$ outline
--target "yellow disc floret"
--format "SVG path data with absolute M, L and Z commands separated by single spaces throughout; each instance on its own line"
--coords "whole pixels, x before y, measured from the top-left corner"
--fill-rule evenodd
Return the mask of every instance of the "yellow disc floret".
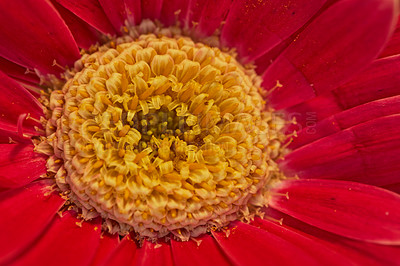
M 80 61 L 81 70 L 73 75 L 62 88 L 51 93 L 46 128 L 47 138 L 39 145 L 41 150 L 49 154 L 49 172 L 53 171 L 58 185 L 71 202 L 80 208 L 83 217 L 88 219 L 100 214 L 105 222 L 104 226 L 121 233 L 134 229 L 140 236 L 161 237 L 171 233 L 184 239 L 204 233 L 210 228 L 224 226 L 232 221 L 254 215 L 256 209 L 265 205 L 265 187 L 276 167 L 271 157 L 270 144 L 277 136 L 271 128 L 271 113 L 265 109 L 265 104 L 259 90 L 260 80 L 253 70 L 244 68 L 229 54 L 183 37 L 170 38 L 148 34 L 126 43 L 105 45 L 92 54 L 85 54 Z

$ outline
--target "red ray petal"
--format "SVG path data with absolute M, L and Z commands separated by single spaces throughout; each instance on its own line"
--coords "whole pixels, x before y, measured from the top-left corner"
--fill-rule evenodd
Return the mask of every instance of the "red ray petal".
M 312 120 L 307 121 L 308 126 L 300 130 L 289 147 L 292 149 L 296 149 L 319 139 L 341 131 L 350 127 L 381 117 L 400 113 L 400 96 L 395 96 L 393 97 L 387 98 L 367 103 L 345 111 L 341 112 L 317 122 Z
M 321 95 L 310 100 L 289 108 L 283 110 L 285 114 L 294 116 L 298 125 L 302 127 L 306 126 L 310 119 L 316 120 L 315 122 L 347 109 L 376 100 L 388 97 L 395 96 L 400 94 L 400 55 L 377 60 L 364 71 L 355 77 L 349 82 L 341 87 L 329 93 Z
M 4 1 L 0 2 L 0 10 L 8 10 L 0 15 L 0 24 L 3 25 L 0 29 L 0 34 L 2 37 L 0 44 L 0 55 L 9 60 L 32 69 L 38 69 L 42 74 L 52 73 L 57 74 L 63 71 L 58 66 L 53 66 L 54 60 L 61 66 L 72 65 L 80 56 L 78 49 L 70 31 L 53 6 L 48 1 L 26 0 L 16 0 L 14 1 Z
M 101 219 L 97 219 L 92 222 L 88 222 L 75 218 L 70 212 L 65 212 L 62 217 L 57 215 L 49 227 L 35 243 L 23 254 L 16 259 L 13 265 L 88 265 L 95 253 L 99 243 L 101 228 Z
M 2 122 L 0 117 L 0 144 L 22 143 L 27 144 L 32 144 L 32 140 L 29 138 L 25 138 L 18 132 L 18 128 L 17 125 L 13 125 L 7 122 Z M 30 129 L 25 127 L 23 129 L 23 133 L 27 133 L 31 135 L 40 135 L 34 129 Z
M 125 7 L 127 16 L 126 19 L 132 24 L 140 24 L 141 20 L 142 20 L 141 13 L 141 1 L 135 0 L 125 0 Z
M 398 222 L 400 218 L 400 196 L 392 192 L 372 186 L 351 182 L 331 180 L 287 180 L 278 184 L 272 191 L 272 195 L 269 204 L 271 207 L 290 215 L 312 225 L 327 231 L 350 238 L 379 244 L 400 245 L 400 225 Z
M 170 266 L 174 265 L 173 263 L 171 251 L 171 245 L 164 243 L 159 243 L 155 244 L 145 240 L 142 247 L 137 249 L 135 257 L 134 265 L 161 265 Z
M 321 265 L 351 265 L 351 260 L 336 250 L 329 247 L 321 242 L 310 236 L 283 226 L 267 220 L 256 218 L 252 225 L 256 226 L 289 242 L 296 246 L 301 248 L 305 252 L 311 256 Z
M 116 248 L 111 254 L 105 265 L 116 265 L 114 266 L 123 265 L 131 265 L 133 262 L 135 257 L 136 251 L 136 244 L 130 235 L 125 236 Z
M 160 18 L 163 2 L 163 0 L 141 0 L 141 9 L 142 19 L 146 19 L 147 18 L 153 20 L 158 19 Z
M 100 39 L 100 33 L 67 9 L 65 8 L 54 0 L 52 0 L 52 3 L 60 14 L 63 19 L 67 25 L 73 36 L 76 41 L 77 45 L 81 48 L 88 49 L 93 45 L 97 43 Z
M 222 265 L 230 265 L 228 260 L 225 256 L 222 251 L 214 240 L 210 235 L 203 235 L 203 236 L 196 238 L 196 242 L 192 240 L 186 242 L 171 240 L 172 253 L 175 265 L 182 266 L 190 264 L 191 265 Z
M 349 82 L 333 91 L 334 95 L 338 98 L 338 103 L 342 108 L 346 109 L 375 100 L 393 96 L 400 94 L 400 55 L 393 56 L 374 61 L 367 69 L 356 76 Z
M 15 79 L 13 76 L 13 79 L 25 89 L 37 99 L 41 96 L 41 93 L 42 89 L 39 84 L 38 82 L 32 82 L 21 79 L 16 77 Z
M 380 186 L 388 185 L 399 182 L 400 176 L 400 165 L 397 163 L 400 157 L 400 127 L 397 126 L 400 120 L 400 115 L 393 115 L 380 118 L 355 126 L 301 147 L 287 155 L 284 160 L 280 163 L 281 169 L 289 176 L 297 175 L 302 178 L 340 179 L 349 180 Z
M 37 179 L 42 175 L 46 174 L 46 158 L 42 155 L 34 152 L 34 145 L 14 144 L 0 144 L 0 188 L 13 188 L 20 187 L 32 182 Z
M 31 119 L 26 119 L 28 116 L 38 120 L 43 113 L 41 105 L 30 93 L 14 80 L 0 71 L 0 78 L 2 82 L 0 84 L 0 143 L 9 143 L 9 136 L 15 141 L 23 141 L 24 133 L 32 135 L 40 135 L 35 129 L 35 126 L 41 127 L 41 124 Z
M 0 71 L 4 72 L 4 73 L 13 78 L 16 78 L 35 83 L 39 83 L 39 79 L 37 75 L 35 73 L 31 72 L 27 72 L 27 68 L 19 65 L 7 60 L 4 58 L 0 57 Z
M 69 10 L 84 21 L 101 32 L 107 34 L 115 34 L 115 30 L 108 19 L 103 10 L 98 0 L 55 0 L 60 4 Z
M 187 16 L 188 7 L 191 3 L 190 2 L 192 1 L 180 0 L 167 0 L 169 1 L 164 1 L 161 11 L 160 18 L 161 22 L 166 26 L 168 26 L 172 25 L 176 22 L 177 18 L 180 21 L 184 21 Z
M 140 1 L 130 0 L 99 0 L 100 3 L 104 11 L 116 30 L 120 32 L 122 27 L 125 25 L 125 21 L 127 20 L 133 24 L 139 23 L 141 19 L 141 6 Z
M 293 265 L 297 264 L 308 265 L 317 265 L 315 260 L 309 255 L 298 247 L 287 241 L 273 234 L 250 225 L 239 222 L 233 224 L 229 231 L 229 235 L 227 236 L 226 232 L 211 232 L 223 251 L 234 265 L 262 265 L 266 263 L 273 265 Z
M 353 253 L 357 252 L 365 259 L 371 259 L 375 260 L 374 265 L 378 262 L 382 265 L 398 265 L 400 261 L 400 246 L 393 246 L 381 245 L 350 240 L 343 238 L 337 242 L 349 249 L 352 249 Z M 366 263 L 357 262 L 360 265 L 366 265 Z M 337 241 L 334 239 L 330 241 Z
M 5 73 L 0 72 L 0 118 L 2 122 L 8 122 L 11 124 L 16 125 L 17 121 L 21 114 L 25 114 L 30 113 L 30 116 L 38 120 L 43 114 L 42 107 L 40 103 L 25 89 L 11 78 L 4 74 Z M 40 123 L 32 123 L 32 120 L 28 120 L 23 124 L 27 126 L 32 125 L 40 126 Z
M 0 193 L 0 212 L 2 215 L 0 222 L 1 239 L 0 244 L 0 265 L 19 253 L 35 240 L 39 236 L 40 236 L 51 221 L 58 210 L 64 204 L 64 200 L 55 193 L 50 193 L 49 187 L 55 183 L 45 180 L 32 183 L 24 187 L 12 190 L 4 191 Z
M 298 37 L 274 62 L 263 75 L 264 82 L 263 87 L 269 90 L 273 88 L 278 80 L 284 86 L 271 92 L 270 97 L 273 107 L 280 109 L 294 105 L 333 89 L 347 81 L 353 75 L 370 63 L 379 53 L 390 35 L 393 23 L 397 18 L 397 9 L 393 0 L 371 0 L 367 2 L 363 0 L 338 1 L 325 11 L 308 26 Z M 351 24 L 351 30 L 348 29 Z
M 386 185 L 381 187 L 384 188 L 386 188 L 384 189 L 390 190 L 399 194 L 400 194 L 400 182 L 397 182 L 397 183 Z
M 199 37 L 203 37 L 210 36 L 220 27 L 222 22 L 228 14 L 232 1 L 230 0 L 222 0 L 218 1 L 210 0 L 195 0 L 190 2 L 187 14 L 184 20 L 184 25 L 188 28 L 193 28 Z
M 333 4 L 339 0 L 327 0 L 325 4 L 299 29 L 290 36 L 266 53 L 265 53 L 259 57 L 253 62 L 256 67 L 256 72 L 261 76 L 265 71 L 275 60 L 290 44 L 297 40 L 299 34 L 307 28 L 309 24 L 310 24 L 318 17 L 327 9 Z
M 268 217 L 282 221 L 279 225 L 282 229 L 280 230 L 289 230 L 302 235 L 313 240 L 313 241 L 322 245 L 336 253 L 341 254 L 340 257 L 344 257 L 353 263 L 345 263 L 342 265 L 396 265 L 399 260 L 399 246 L 391 246 L 375 244 L 349 239 L 317 228 L 271 208 L 266 208 L 265 213 Z M 320 252 L 316 250 L 315 253 Z
M 305 24 L 322 6 L 327 1 L 323 0 L 304 1 L 304 0 L 267 1 L 247 0 L 234 2 L 231 7 L 221 34 L 221 41 L 223 46 L 235 47 L 238 51 L 241 59 L 245 62 L 250 62 L 268 51 L 288 37 Z
M 400 18 L 397 23 L 396 29 L 393 35 L 383 51 L 380 55 L 380 57 L 385 57 L 400 54 Z
M 16 128 L 14 128 L 10 130 L 5 129 L 1 124 L 1 121 L 0 124 L 0 144 L 22 143 L 24 143 L 28 144 L 32 142 L 29 140 L 25 140 L 19 137 L 17 132 Z M 14 141 L 17 139 L 18 141 Z M 19 141 L 20 139 L 22 141 Z
M 114 27 L 118 32 L 121 32 L 122 27 L 124 26 L 124 22 L 127 18 L 126 17 L 125 5 L 124 0 L 99 0 L 100 3 L 102 8 L 110 21 Z
M 119 235 L 117 234 L 111 235 L 107 233 L 104 233 L 104 234 L 100 236 L 100 241 L 96 253 L 92 259 L 90 265 L 96 266 L 98 265 L 102 265 L 110 258 L 111 254 L 119 244 Z

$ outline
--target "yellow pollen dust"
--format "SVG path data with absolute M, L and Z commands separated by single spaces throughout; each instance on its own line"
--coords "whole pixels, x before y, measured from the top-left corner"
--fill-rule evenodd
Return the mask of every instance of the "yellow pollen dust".
M 250 216 L 266 204 L 266 186 L 272 179 L 277 168 L 268 148 L 278 135 L 271 126 L 271 111 L 266 108 L 260 90 L 261 79 L 251 70 L 240 65 L 232 55 L 180 36 L 172 38 L 147 33 L 130 42 L 104 45 L 92 54 L 85 54 L 78 63 L 82 66 L 65 83 L 62 88 L 53 91 L 48 102 L 48 115 L 46 125 L 47 138 L 38 146 L 38 150 L 45 150 L 50 156 L 48 167 L 53 170 L 56 159 L 61 166 L 53 171 L 58 186 L 81 211 L 83 217 L 89 219 L 94 215 L 100 215 L 105 221 L 103 225 L 111 231 L 122 233 L 133 229 L 138 235 L 155 238 L 165 236 L 171 233 L 183 239 L 204 233 L 211 228 L 226 226 L 229 222 Z

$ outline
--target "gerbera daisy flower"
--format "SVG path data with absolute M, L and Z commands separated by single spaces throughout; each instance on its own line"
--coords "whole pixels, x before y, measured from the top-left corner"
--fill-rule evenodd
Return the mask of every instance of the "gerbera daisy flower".
M 400 262 L 400 182 L 399 153 L 400 31 L 397 23 L 399 4 L 396 0 L 223 1 L 101 0 L 15 0 L 1 1 L 0 30 L 0 175 L 0 264 L 88 265 L 151 264 L 183 265 L 190 264 L 230 265 L 265 264 L 319 264 L 394 265 Z

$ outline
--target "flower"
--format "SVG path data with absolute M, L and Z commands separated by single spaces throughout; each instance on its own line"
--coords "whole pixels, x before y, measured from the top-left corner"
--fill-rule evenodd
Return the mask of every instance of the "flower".
M 396 0 L 278 1 L 162 1 L 158 0 L 128 1 L 91 0 L 79 1 L 15 0 L 1 3 L 0 30 L 0 88 L 0 203 L 1 219 L 0 264 L 10 264 L 138 264 L 279 264 L 396 264 L 399 260 L 400 231 L 399 218 L 398 116 L 399 68 L 399 30 L 390 39 L 396 24 L 399 4 Z M 241 64 L 253 62 L 267 92 L 267 102 L 277 111 L 266 125 L 268 112 L 258 111 L 261 123 L 239 131 L 227 131 L 224 140 L 224 155 L 235 142 L 232 137 L 248 129 L 248 138 L 261 139 L 263 128 L 273 129 L 281 119 L 294 121 L 283 129 L 292 140 L 281 147 L 279 135 L 268 139 L 269 149 L 259 142 L 258 154 L 248 154 L 253 162 L 265 158 L 279 156 L 288 147 L 290 152 L 277 161 L 281 172 L 273 171 L 279 177 L 267 179 L 264 171 L 244 177 L 260 176 L 260 183 L 267 182 L 267 189 L 255 186 L 253 195 L 262 195 L 268 206 L 234 218 L 249 219 L 249 223 L 238 221 L 193 238 L 189 241 L 140 239 L 141 247 L 134 240 L 138 235 L 132 232 L 121 239 L 106 232 L 107 226 L 123 235 L 126 222 L 139 227 L 138 220 L 107 216 L 107 206 L 91 211 L 96 205 L 77 190 L 71 194 L 71 187 L 79 188 L 80 180 L 67 175 L 73 182 L 62 183 L 62 164 L 67 170 L 68 158 L 66 141 L 79 143 L 80 136 L 73 136 L 70 129 L 77 123 L 91 139 L 104 125 L 105 118 L 96 124 L 82 125 L 93 118 L 79 119 L 92 113 L 96 104 L 98 110 L 111 103 L 137 107 L 139 99 L 111 98 L 124 93 L 113 93 L 111 88 L 129 90 L 125 75 L 132 73 L 131 82 L 136 78 L 135 96 L 146 99 L 138 84 L 145 79 L 145 70 L 120 71 L 119 64 L 109 65 L 114 57 L 104 56 L 109 50 L 132 49 L 113 37 L 136 33 L 158 32 L 151 41 L 166 34 L 173 37 L 184 34 L 214 45 L 235 48 Z M 70 88 L 81 78 L 86 87 L 93 76 L 101 73 L 101 67 L 113 75 L 105 86 L 111 94 L 85 105 L 74 106 L 70 99 L 88 99 L 89 92 Z M 169 75 L 172 62 L 160 52 L 146 65 L 157 76 Z M 234 66 L 249 82 L 248 88 L 255 100 L 248 105 L 258 106 L 259 93 L 252 90 L 258 84 L 251 66 L 243 67 L 239 64 Z M 181 73 L 167 82 L 186 85 L 185 76 L 201 71 L 194 59 L 182 65 Z M 204 98 L 198 99 L 190 114 L 205 113 Z M 144 19 L 158 20 L 166 27 L 179 23 L 180 28 L 162 29 Z M 122 124 L 113 139 L 125 137 L 131 129 Z M 92 53 L 93 57 L 96 73 L 82 67 Z M 167 79 L 157 80 L 152 90 L 162 92 Z M 89 169 L 96 169 L 109 164 L 109 160 L 96 160 Z M 232 98 L 229 106 L 229 114 L 243 107 Z M 87 161 L 71 162 L 77 171 Z M 167 141 L 156 145 L 168 150 L 171 144 Z M 212 49 L 230 63 L 229 55 Z M 116 174 L 113 183 L 121 183 L 124 177 Z M 74 107 L 79 109 L 81 117 L 73 117 Z M 50 85 L 55 92 L 48 96 L 45 91 Z M 186 227 L 172 228 L 167 233 L 172 233 Z M 105 47 L 91 48 L 97 41 Z M 66 85 L 60 84 L 61 76 L 68 80 Z M 262 170 L 266 161 L 262 161 L 256 170 Z M 185 56 L 192 59 L 189 46 Z M 191 183 L 185 185 L 189 191 L 194 190 Z M 160 152 L 161 158 L 168 158 L 169 154 Z M 117 226 L 112 221 L 126 219 Z M 243 96 L 243 89 L 232 92 Z M 178 93 L 182 104 L 186 96 Z M 117 116 L 114 123 L 118 124 L 122 116 Z M 257 182 L 246 180 L 249 187 Z M 259 134 L 251 137 L 251 129 Z M 95 179 L 89 185 L 102 181 Z M 107 146 L 99 143 L 96 148 Z

